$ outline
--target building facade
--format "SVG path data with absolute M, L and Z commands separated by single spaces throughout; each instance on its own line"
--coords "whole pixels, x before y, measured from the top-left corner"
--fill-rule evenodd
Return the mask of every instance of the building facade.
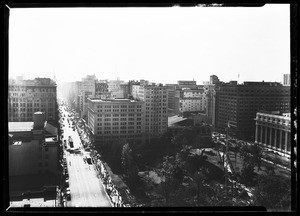
M 200 111 L 204 111 L 206 110 L 207 102 L 206 95 L 203 88 L 201 89 L 186 89 L 182 90 L 182 96 L 179 101 L 180 105 L 179 109 L 181 113 L 188 112 Z
M 16 121 L 20 122 L 27 121 L 32 121 L 33 113 L 40 111 L 44 112 L 48 121 L 57 121 L 57 87 L 55 82 L 49 78 L 36 78 L 33 80 L 17 80 L 11 79 L 9 83 L 8 90 L 8 121 Z
M 58 161 L 58 144 L 57 129 L 47 123 L 44 118 L 44 113 L 40 112 L 36 112 L 33 117 L 35 121 L 27 122 L 8 122 L 9 136 L 9 175 L 12 176 L 33 175 L 38 174 L 44 174 L 48 172 L 52 173 L 55 177 L 57 175 Z
M 87 119 L 88 103 L 88 98 L 95 98 L 96 88 L 97 79 L 95 75 L 87 75 L 86 77 L 82 78 L 81 85 L 77 99 L 79 100 L 79 109 L 81 118 Z
M 130 82 L 126 83 L 124 83 L 120 84 L 120 87 L 123 93 L 123 98 L 129 98 L 129 97 L 131 94 Z
M 111 98 L 111 92 L 108 91 L 108 84 L 104 82 L 97 82 L 95 85 L 95 98 L 106 99 Z
M 213 128 L 215 127 L 216 123 L 216 88 L 215 84 L 209 84 L 204 87 L 205 90 L 207 103 L 206 104 L 206 116 L 207 114 L 209 124 L 211 124 Z
M 291 85 L 290 74 L 284 74 L 283 83 L 284 86 L 290 86 Z
M 209 84 L 215 84 L 219 83 L 219 78 L 215 75 L 211 75 L 210 78 L 210 80 Z
M 147 140 L 161 135 L 167 131 L 168 123 L 168 90 L 166 86 L 158 85 L 147 85 L 147 81 L 143 83 L 145 84 L 135 85 L 132 86 L 132 96 L 137 100 L 145 102 L 145 111 L 144 115 L 145 119 L 145 135 Z
M 168 93 L 168 115 L 170 116 L 178 114 L 176 111 L 176 107 L 175 103 L 177 102 L 175 98 L 176 92 L 177 84 L 166 84 L 167 89 Z
M 91 132 L 95 141 L 101 143 L 114 141 L 124 141 L 122 142 L 137 140 L 142 141 L 144 134 L 144 109 L 145 103 L 141 101 L 137 101 L 128 99 L 109 99 L 105 100 L 93 98 L 88 99 L 89 104 L 88 117 L 88 125 Z
M 178 81 L 177 84 L 178 82 L 178 86 L 180 89 L 185 88 L 196 88 L 197 86 L 196 81 Z
M 280 115 L 280 113 L 275 114 L 270 112 L 271 113 L 258 112 L 255 119 L 256 123 L 255 138 L 255 142 L 267 148 L 275 150 L 283 153 L 289 157 L 291 153 L 291 122 L 290 113 L 284 113 Z
M 282 112 L 290 112 L 290 86 L 283 86 L 279 83 L 273 82 L 244 82 L 244 84 L 237 84 L 237 82 L 231 82 L 229 83 L 221 84 L 217 85 L 216 98 L 216 126 L 219 131 L 224 131 L 229 120 L 237 126 L 231 129 L 232 134 L 240 138 L 246 140 L 254 141 L 255 131 L 255 121 L 256 113 L 261 110 L 272 111 L 274 110 Z

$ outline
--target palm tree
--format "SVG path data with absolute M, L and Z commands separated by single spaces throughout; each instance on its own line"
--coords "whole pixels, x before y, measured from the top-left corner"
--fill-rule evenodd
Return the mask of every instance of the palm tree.
M 193 179 L 196 184 L 197 188 L 197 205 L 199 208 L 200 198 L 200 188 L 203 187 L 204 183 L 206 180 L 208 172 L 208 170 L 204 168 L 202 168 L 200 169 L 194 173 Z

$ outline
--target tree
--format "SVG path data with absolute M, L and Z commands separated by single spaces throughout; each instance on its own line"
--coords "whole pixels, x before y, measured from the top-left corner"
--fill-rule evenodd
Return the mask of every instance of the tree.
M 187 158 L 187 170 L 192 174 L 199 170 L 202 166 L 203 167 L 207 160 L 207 156 L 205 155 L 200 155 L 196 154 L 198 155 L 189 155 Z
M 199 206 L 200 202 L 200 191 L 202 187 L 203 189 L 204 185 L 204 184 L 207 178 L 208 170 L 204 168 L 200 168 L 199 170 L 194 173 L 193 179 L 195 183 L 197 186 L 197 206 Z M 204 201 L 203 198 L 204 198 L 202 195 L 202 201 Z
M 138 170 L 136 165 L 134 161 L 132 151 L 128 143 L 125 143 L 123 147 L 121 157 L 122 165 L 125 175 L 127 178 L 129 185 L 133 188 L 135 188 L 131 186 L 133 186 L 137 183 L 138 175 Z
M 256 176 L 255 172 L 254 171 L 254 165 L 252 164 L 245 164 L 242 169 L 241 172 L 240 178 L 241 182 L 245 184 L 250 186 L 254 185 L 254 179 Z
M 258 144 L 256 142 L 255 144 L 250 146 L 249 150 L 251 155 L 252 155 L 252 161 L 257 167 L 258 171 L 262 170 L 261 169 L 261 162 L 262 154 L 262 150 Z
M 186 161 L 188 157 L 190 154 L 191 146 L 183 145 L 181 150 L 180 151 L 180 156 L 182 160 L 182 161 Z
M 171 206 L 171 198 L 172 194 L 176 192 L 178 189 L 179 184 L 182 182 L 183 174 L 182 165 L 179 157 L 167 156 L 165 156 L 161 165 L 161 167 L 158 171 L 158 175 L 159 175 L 161 179 L 161 183 L 160 183 L 162 195 L 164 196 L 166 206 Z
M 289 210 L 291 205 L 291 184 L 290 179 L 274 174 L 269 174 L 265 175 L 261 175 L 259 176 L 257 184 L 253 193 L 254 198 L 253 199 L 253 204 L 255 205 L 259 205 L 264 206 L 268 209 L 273 210 Z

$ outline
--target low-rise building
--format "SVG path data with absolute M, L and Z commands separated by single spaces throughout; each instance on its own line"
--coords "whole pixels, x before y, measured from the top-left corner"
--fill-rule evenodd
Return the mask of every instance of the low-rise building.
M 288 156 L 291 154 L 291 120 L 290 113 L 262 112 L 258 112 L 255 119 L 256 123 L 255 142 L 267 148 L 276 150 L 283 153 Z
M 57 185 L 58 163 L 58 136 L 57 129 L 45 121 L 45 115 L 41 112 L 35 112 L 33 118 L 33 122 L 8 122 L 9 134 L 9 191 L 11 196 L 19 195 L 25 191 L 29 191 L 36 190 L 46 185 Z

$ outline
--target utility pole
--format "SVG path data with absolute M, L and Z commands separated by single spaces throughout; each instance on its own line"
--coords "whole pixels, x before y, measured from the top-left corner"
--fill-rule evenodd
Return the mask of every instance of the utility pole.
M 228 162 L 229 164 L 228 157 L 228 136 L 229 126 L 229 122 L 228 120 L 228 124 L 226 128 L 226 144 L 225 157 L 224 162 L 227 161 L 227 163 L 224 163 L 226 167 L 225 170 L 225 191 L 227 197 L 228 194 L 227 188 L 228 176 Z

